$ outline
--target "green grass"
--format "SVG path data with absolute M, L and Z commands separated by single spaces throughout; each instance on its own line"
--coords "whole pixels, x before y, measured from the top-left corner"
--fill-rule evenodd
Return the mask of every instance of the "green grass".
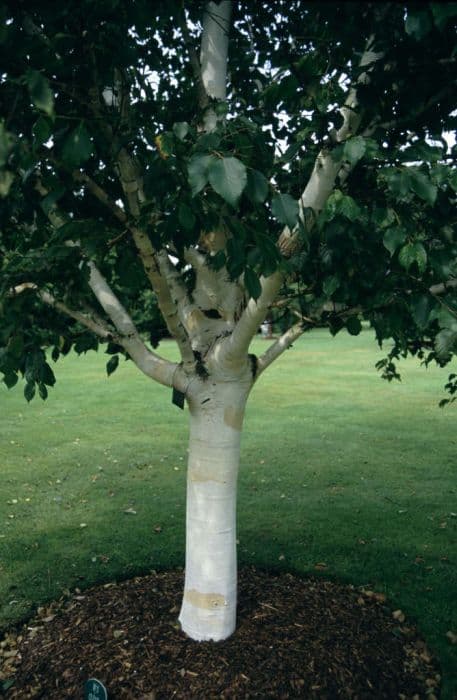
M 420 368 L 415 361 L 402 362 L 402 382 L 390 385 L 380 380 L 373 364 L 382 355 L 368 331 L 355 338 L 343 333 L 332 339 L 326 331 L 314 331 L 297 343 L 258 382 L 248 404 L 243 441 L 239 502 L 239 560 L 245 564 L 326 576 L 387 593 L 391 606 L 402 609 L 418 626 L 441 661 L 445 681 L 444 698 L 457 694 L 457 650 L 444 636 L 449 629 L 457 633 L 457 469 L 456 408 L 438 409 L 448 370 Z M 183 564 L 186 448 L 187 433 L 186 416 L 171 404 L 171 392 L 144 378 L 130 362 L 105 379 L 106 354 L 81 357 L 70 356 L 57 364 L 58 382 L 48 401 L 26 404 L 20 388 L 0 390 L 0 460 L 2 484 L 0 499 L 0 628 L 6 628 L 29 616 L 38 604 L 60 596 L 65 590 Z M 266 341 L 256 340 L 253 350 L 259 354 L 266 348 Z M 173 346 L 165 342 L 161 350 L 170 357 L 175 357 Z M 314 568 L 318 561 L 327 565 L 320 574 Z M 131 507 L 137 515 L 124 513 Z

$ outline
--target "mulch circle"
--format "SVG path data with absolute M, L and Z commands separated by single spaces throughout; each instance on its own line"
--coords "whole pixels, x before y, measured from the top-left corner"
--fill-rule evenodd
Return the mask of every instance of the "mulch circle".
M 119 583 L 92 588 L 38 610 L 37 616 L 18 632 L 8 634 L 0 644 L 0 687 L 8 700 L 34 698 L 79 700 L 84 697 L 84 684 L 88 678 L 97 678 L 107 687 L 109 700 L 154 700 L 173 698 L 289 698 L 324 699 L 344 698 L 435 699 L 439 696 L 439 668 L 416 630 L 405 621 L 401 611 L 391 612 L 381 594 L 314 578 L 302 579 L 287 573 L 274 574 L 250 568 L 239 572 L 238 626 L 234 635 L 222 643 L 194 643 L 180 631 L 177 619 L 183 584 L 183 572 L 161 572 Z

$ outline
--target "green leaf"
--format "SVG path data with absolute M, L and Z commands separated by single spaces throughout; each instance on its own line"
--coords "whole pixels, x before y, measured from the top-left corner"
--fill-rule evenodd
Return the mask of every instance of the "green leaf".
M 80 123 L 69 135 L 64 142 L 62 150 L 62 157 L 66 164 L 72 167 L 77 167 L 89 159 L 94 152 L 94 148 L 88 132 L 83 123 Z
M 40 382 L 49 386 L 54 386 L 56 381 L 55 376 L 52 369 L 46 361 L 41 366 L 39 372 L 39 378 Z
M 443 157 L 443 146 L 431 146 L 424 142 L 418 142 L 404 150 L 402 150 L 399 154 L 402 160 L 407 162 L 422 161 L 429 163 L 435 162 L 439 160 Z
M 338 288 L 340 284 L 338 277 L 333 275 L 326 278 L 323 283 L 323 291 L 326 297 L 330 299 L 334 293 Z
M 18 376 L 14 371 L 10 370 L 5 372 L 3 379 L 3 381 L 7 387 L 9 389 L 16 385 L 16 384 L 18 380 Z
M 349 333 L 350 334 L 355 336 L 361 333 L 362 328 L 362 324 L 360 320 L 357 316 L 352 316 L 348 318 L 346 323 L 346 327 Z
M 116 354 L 111 357 L 107 363 L 106 367 L 107 375 L 110 376 L 117 368 L 119 364 L 119 356 Z
M 25 76 L 31 98 L 34 105 L 39 109 L 45 112 L 48 116 L 52 117 L 54 113 L 54 97 L 48 81 L 40 72 L 29 68 Z
M 41 208 L 47 216 L 53 208 L 57 201 L 63 196 L 65 192 L 65 188 L 62 184 L 58 184 L 48 195 L 45 196 L 41 202 Z
M 410 192 L 410 173 L 405 169 L 387 169 L 382 171 L 390 191 L 395 197 L 401 200 L 407 199 Z
M 425 174 L 419 171 L 411 171 L 410 176 L 410 184 L 411 188 L 419 197 L 432 206 L 434 205 L 437 197 L 438 189 Z
M 455 333 L 457 333 L 457 317 L 446 309 L 442 309 L 439 313 L 438 320 L 440 328 L 444 328 L 450 330 Z
M 188 123 L 184 121 L 185 122 L 178 122 L 173 125 L 173 131 L 175 135 L 179 140 L 184 141 L 185 138 L 189 132 L 189 128 L 190 128 Z
M 249 199 L 254 203 L 263 203 L 268 196 L 269 186 L 267 178 L 259 171 L 251 169 L 247 171 L 247 183 L 245 192 Z
M 385 231 L 383 238 L 383 244 L 385 248 L 389 251 L 392 257 L 396 251 L 404 242 L 406 240 L 407 232 L 399 226 L 393 226 Z
M 46 400 L 48 396 L 48 391 L 45 384 L 44 383 L 40 383 L 39 382 L 38 387 L 39 394 L 42 399 L 42 400 Z
M 0 123 L 0 167 L 6 165 L 9 155 L 14 143 L 14 139 L 13 134 L 7 131 L 4 125 L 3 120 Z
M 213 159 L 208 168 L 208 173 L 209 181 L 214 190 L 226 201 L 235 208 L 241 195 L 247 184 L 247 173 L 245 165 L 235 157 L 225 157 L 218 159 Z
M 227 241 L 227 269 L 232 280 L 236 279 L 244 272 L 246 265 L 246 251 L 243 242 L 234 236 Z
M 366 141 L 364 137 L 360 136 L 356 136 L 347 140 L 344 145 L 343 156 L 349 163 L 353 165 L 357 163 L 365 154 L 366 148 Z
M 187 168 L 188 172 L 188 180 L 191 187 L 192 195 L 194 196 L 200 192 L 206 185 L 208 181 L 208 168 L 210 164 L 216 158 L 213 156 L 196 154 L 189 160 Z
M 0 197 L 5 197 L 7 196 L 14 181 L 14 175 L 11 171 L 2 169 L 0 171 Z
M 40 116 L 33 126 L 32 131 L 33 138 L 35 145 L 41 145 L 47 141 L 51 136 L 53 131 L 52 126 L 49 120 L 43 116 Z
M 440 331 L 436 336 L 434 345 L 436 354 L 441 361 L 449 361 L 453 351 L 457 349 L 457 332 L 451 330 L 446 328 Z
M 296 200 L 288 194 L 277 193 L 272 197 L 271 209 L 273 216 L 282 224 L 287 225 L 291 230 L 295 227 L 297 223 L 299 211 L 299 206 Z
M 431 294 L 424 294 L 413 297 L 410 303 L 411 312 L 414 320 L 418 327 L 423 330 L 428 326 L 431 312 L 435 306 L 435 302 Z
M 27 382 L 24 389 L 24 396 L 29 403 L 34 397 L 36 392 L 36 390 L 35 381 L 31 380 L 33 381 L 27 381 Z
M 400 263 L 407 271 L 415 262 L 417 265 L 420 273 L 423 273 L 426 267 L 427 261 L 427 254 L 423 245 L 418 242 L 413 243 L 409 243 L 403 246 L 400 251 L 398 257 Z
M 219 101 L 214 105 L 214 110 L 217 116 L 219 117 L 223 117 L 228 113 L 229 109 L 229 107 L 226 101 Z
M 362 212 L 359 206 L 353 198 L 344 194 L 339 190 L 335 190 L 330 196 L 327 201 L 324 209 L 321 215 L 321 222 L 325 223 L 331 220 L 338 215 L 343 216 L 351 221 L 355 221 L 360 218 Z
M 255 300 L 259 298 L 262 290 L 259 278 L 256 272 L 251 268 L 247 267 L 244 273 L 244 282 L 250 296 Z
M 2 683 L 2 690 L 5 692 L 13 686 L 15 682 L 16 682 L 14 678 L 9 678 L 11 679 L 4 680 Z
M 194 229 L 196 221 L 196 217 L 192 209 L 183 202 L 180 202 L 178 209 L 178 218 L 179 222 L 183 228 L 190 231 Z
M 430 6 L 435 24 L 439 30 L 443 30 L 448 22 L 451 18 L 457 15 L 457 2 L 451 2 L 447 3 L 443 2 L 435 2 L 430 4 Z
M 405 23 L 405 30 L 407 34 L 414 37 L 418 41 L 422 40 L 430 31 L 432 27 L 432 22 L 427 9 L 423 10 L 415 11 L 408 9 L 408 14 Z

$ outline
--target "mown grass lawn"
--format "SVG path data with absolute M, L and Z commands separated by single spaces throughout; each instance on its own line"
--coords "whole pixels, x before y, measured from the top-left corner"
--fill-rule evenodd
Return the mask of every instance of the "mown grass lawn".
M 450 644 L 445 632 L 457 630 L 457 440 L 455 404 L 443 410 L 438 408 L 448 370 L 420 368 L 415 361 L 402 362 L 403 382 L 390 385 L 380 380 L 373 363 L 382 355 L 368 330 L 354 338 L 343 332 L 334 338 L 320 329 L 305 336 L 260 379 L 251 396 L 245 421 L 239 495 L 239 561 L 245 564 L 329 577 L 386 593 L 393 608 L 400 608 L 417 624 L 441 660 L 445 681 L 444 698 L 457 694 L 457 647 Z M 19 386 L 10 391 L 0 386 L 0 630 L 28 617 L 37 605 L 62 595 L 64 591 L 149 571 L 182 566 L 184 559 L 185 476 L 187 427 L 185 414 L 171 404 L 171 392 L 147 380 L 127 361 L 107 380 L 104 355 L 70 356 L 56 364 L 57 384 L 46 403 L 36 400 L 27 406 Z M 175 358 L 172 344 L 164 342 L 160 351 Z M 253 351 L 259 354 L 266 348 L 265 341 L 255 340 Z

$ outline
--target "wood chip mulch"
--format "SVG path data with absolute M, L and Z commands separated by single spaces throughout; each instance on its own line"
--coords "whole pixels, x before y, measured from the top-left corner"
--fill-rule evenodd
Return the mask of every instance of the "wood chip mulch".
M 38 610 L 37 617 L 15 633 L 10 632 L 0 643 L 0 694 L 9 700 L 84 698 L 84 684 L 88 678 L 97 678 L 107 687 L 109 700 L 154 700 L 173 698 L 255 698 L 358 699 L 373 698 L 435 700 L 439 695 L 439 669 L 416 630 L 407 623 L 402 612 L 388 609 L 383 595 L 319 579 L 301 579 L 289 574 L 274 574 L 251 569 L 240 571 L 238 628 L 230 639 L 217 643 L 195 643 L 184 636 L 177 623 L 183 580 L 183 572 L 155 573 L 117 584 L 109 584 L 84 591 Z

